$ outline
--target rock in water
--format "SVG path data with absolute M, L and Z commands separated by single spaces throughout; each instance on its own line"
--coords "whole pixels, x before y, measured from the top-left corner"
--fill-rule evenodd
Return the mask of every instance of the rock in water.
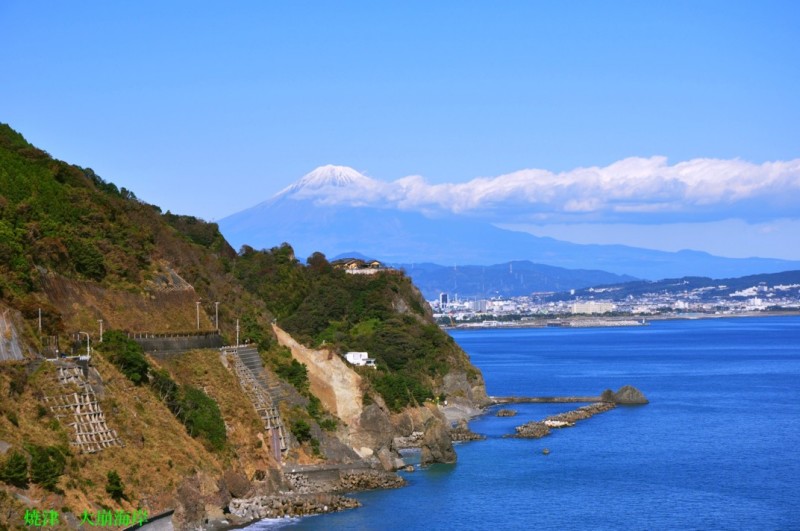
M 461 419 L 456 425 L 450 429 L 450 437 L 452 442 L 465 442 L 485 439 L 485 436 L 474 433 L 469 428 L 466 419 Z
M 542 422 L 532 421 L 521 426 L 515 427 L 516 433 L 513 437 L 520 438 L 540 438 L 550 434 L 550 428 Z
M 648 404 L 649 402 L 641 391 L 630 385 L 627 385 L 620 388 L 614 395 L 614 402 L 618 404 L 626 404 L 630 405 L 637 404 Z

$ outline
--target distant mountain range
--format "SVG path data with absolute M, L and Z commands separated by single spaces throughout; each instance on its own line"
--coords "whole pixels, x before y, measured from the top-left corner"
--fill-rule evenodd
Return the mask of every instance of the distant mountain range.
M 488 266 L 463 266 L 449 267 L 433 264 L 402 264 L 394 266 L 403 269 L 412 279 L 415 285 L 420 289 L 427 300 L 434 300 L 442 293 L 447 293 L 451 299 L 456 295 L 461 298 L 475 298 L 508 297 L 528 295 L 534 292 L 558 292 L 581 289 L 599 285 L 623 283 L 637 279 L 626 275 L 618 275 L 604 271 L 576 269 L 568 269 L 533 263 L 529 261 L 516 261 Z
M 437 263 L 447 265 L 471 265 L 485 266 L 519 260 L 568 269 L 597 270 L 651 280 L 686 276 L 731 277 L 800 269 L 800 261 L 759 258 L 724 258 L 697 251 L 665 252 L 619 245 L 581 245 L 499 228 L 479 219 L 455 215 L 429 215 L 402 209 L 402 198 L 384 206 L 374 206 L 375 189 L 380 183 L 346 167 L 325 166 L 315 170 L 266 201 L 220 220 L 219 226 L 226 239 L 236 248 L 246 244 L 256 248 L 269 248 L 288 241 L 301 259 L 317 251 L 333 256 L 356 251 L 388 263 L 405 264 Z
M 622 301 L 629 297 L 638 298 L 647 294 L 666 294 L 673 295 L 692 292 L 700 299 L 719 297 L 735 297 L 748 298 L 758 295 L 749 291 L 753 288 L 760 288 L 796 293 L 800 292 L 800 270 L 776 273 L 752 275 L 734 278 L 715 279 L 702 277 L 687 277 L 649 281 L 635 281 L 593 287 L 577 290 L 575 294 L 561 293 L 551 297 L 551 300 L 564 300 L 577 298 L 601 298 L 607 300 Z

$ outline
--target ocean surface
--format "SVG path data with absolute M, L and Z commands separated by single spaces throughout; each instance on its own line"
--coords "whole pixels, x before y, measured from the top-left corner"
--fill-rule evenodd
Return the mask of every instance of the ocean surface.
M 524 404 L 509 406 L 518 411 L 517 417 L 499 418 L 489 413 L 469 423 L 473 431 L 487 435 L 487 440 L 457 445 L 458 463 L 452 466 L 438 465 L 403 474 L 409 482 L 408 488 L 354 494 L 364 507 L 342 513 L 254 524 L 250 529 L 266 528 L 395 530 L 508 529 L 800 529 L 800 316 L 651 322 L 650 326 L 633 328 L 476 330 L 451 333 L 484 374 L 489 395 L 598 395 L 602 390 L 630 384 L 642 390 L 651 403 L 645 406 L 620 407 L 538 440 L 502 438 L 523 423 L 579 406 L 575 404 Z

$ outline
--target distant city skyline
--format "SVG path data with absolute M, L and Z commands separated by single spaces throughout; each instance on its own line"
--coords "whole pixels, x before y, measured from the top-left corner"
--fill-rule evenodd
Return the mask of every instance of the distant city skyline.
M 166 210 L 215 221 L 267 199 L 321 165 L 347 165 L 382 183 L 404 182 L 428 200 L 439 192 L 486 205 L 480 186 L 488 183 L 495 194 L 506 184 L 503 201 L 495 201 L 494 223 L 578 243 L 619 243 L 665 250 L 694 249 L 732 257 L 759 256 L 800 260 L 800 32 L 800 5 L 795 2 L 529 2 L 242 2 L 113 3 L 90 1 L 74 4 L 11 0 L 0 3 L 0 28 L 5 38 L 4 68 L 0 70 L 0 118 L 55 157 L 83 166 Z M 446 208 L 434 200 L 427 209 Z

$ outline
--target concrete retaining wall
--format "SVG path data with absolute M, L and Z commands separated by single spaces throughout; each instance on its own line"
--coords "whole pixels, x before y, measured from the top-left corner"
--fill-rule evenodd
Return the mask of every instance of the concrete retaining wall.
M 156 353 L 162 352 L 177 353 L 197 349 L 209 349 L 222 347 L 224 344 L 222 337 L 216 333 L 211 333 L 202 335 L 171 337 L 148 336 L 142 337 L 132 337 L 132 339 L 142 346 L 145 352 Z

